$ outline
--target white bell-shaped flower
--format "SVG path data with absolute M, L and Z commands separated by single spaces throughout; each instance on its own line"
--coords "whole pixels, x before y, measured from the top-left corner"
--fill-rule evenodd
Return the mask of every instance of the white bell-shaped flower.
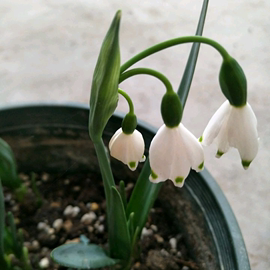
M 245 106 L 239 107 L 235 107 L 231 105 L 228 101 L 225 101 L 212 117 L 209 122 L 203 133 L 202 137 L 200 139 L 203 145 L 209 145 L 213 142 L 217 143 L 218 150 L 216 156 L 219 157 L 228 151 L 230 147 L 234 147 L 238 149 L 240 155 L 242 160 L 242 164 L 245 169 L 247 169 L 252 161 L 255 157 L 258 151 L 258 143 L 257 120 L 255 115 L 251 107 L 247 102 Z
M 151 143 L 149 151 L 149 159 L 152 172 L 150 179 L 151 182 L 156 183 L 164 181 L 168 179 L 172 180 L 175 186 L 182 187 L 185 179 L 188 175 L 191 168 L 197 171 L 203 170 L 204 164 L 204 153 L 201 145 L 193 134 L 189 131 L 181 123 L 176 127 L 170 128 L 165 125 L 161 126 Z
M 138 163 L 138 162 L 142 162 L 145 161 L 144 151 L 145 147 L 144 141 L 143 137 L 141 133 L 135 129 L 133 133 L 131 134 L 125 134 L 122 130 L 122 128 L 119 128 L 112 137 L 109 143 L 109 148 L 111 156 L 119 160 L 128 166 L 132 171 L 136 170 Z

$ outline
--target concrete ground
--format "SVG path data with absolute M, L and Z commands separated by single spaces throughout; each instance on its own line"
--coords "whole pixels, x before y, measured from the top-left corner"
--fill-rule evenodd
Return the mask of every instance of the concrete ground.
M 98 1 L 88 0 L 37 0 L 0 0 L 0 105 L 46 101 L 88 103 L 92 74 L 102 40 L 116 10 L 122 8 L 123 14 L 121 28 L 121 53 L 123 62 L 136 53 L 154 44 L 174 37 L 194 34 L 202 1 L 175 0 L 165 1 L 157 0 L 140 1 L 102 0 Z M 270 103 L 269 84 L 270 56 L 269 52 L 270 36 L 270 2 L 266 0 L 222 0 L 210 2 L 204 35 L 220 42 L 242 65 L 248 79 L 248 100 L 257 115 L 260 140 L 260 152 L 247 172 L 242 169 L 237 151 L 232 150 L 219 160 L 215 159 L 215 147 L 206 148 L 206 166 L 222 188 L 228 199 L 238 220 L 243 233 L 253 270 L 263 270 L 270 269 L 270 202 L 269 198 L 270 186 L 269 177 L 266 170 L 270 163 L 270 128 L 269 124 L 270 116 L 268 108 Z M 198 64 L 184 116 L 183 122 L 198 138 L 211 116 L 225 99 L 219 90 L 218 75 L 221 59 L 217 52 L 205 44 L 201 49 Z M 145 76 L 140 76 L 129 80 L 121 85 L 133 98 L 138 117 L 158 127 L 162 124 L 159 110 L 160 102 L 164 89 L 160 82 Z M 156 69 L 167 75 L 176 90 L 186 62 L 190 44 L 164 51 L 138 64 Z M 124 101 L 120 99 L 118 110 L 126 111 L 127 107 Z

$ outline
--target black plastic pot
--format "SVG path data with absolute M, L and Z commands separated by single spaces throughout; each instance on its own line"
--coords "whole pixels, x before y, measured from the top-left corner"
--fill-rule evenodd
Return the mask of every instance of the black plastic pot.
M 28 106 L 11 107 L 0 110 L 0 136 L 9 143 L 14 150 L 19 169 L 23 171 L 48 172 L 79 172 L 92 170 L 99 171 L 93 146 L 88 136 L 88 107 L 81 105 L 68 104 L 62 105 L 40 104 Z M 215 181 L 205 169 L 203 172 L 198 174 L 192 171 L 182 189 L 176 188 L 170 183 L 164 183 L 159 196 L 160 201 L 168 211 L 181 230 L 185 232 L 186 240 L 194 258 L 202 270 L 218 269 L 231 270 L 249 270 L 250 266 L 245 246 L 239 227 L 232 211 L 223 193 Z M 115 114 L 110 120 L 104 132 L 105 144 L 120 126 L 122 119 L 122 114 Z M 113 171 L 116 177 L 130 179 L 136 179 L 138 172 L 133 173 L 118 161 L 113 161 Z M 140 121 L 138 129 L 143 133 L 147 149 L 155 133 L 156 129 Z

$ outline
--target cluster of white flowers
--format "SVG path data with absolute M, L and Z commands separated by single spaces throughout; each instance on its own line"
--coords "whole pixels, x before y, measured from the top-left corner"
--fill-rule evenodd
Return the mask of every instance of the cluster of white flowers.
M 258 151 L 258 143 L 257 122 L 256 117 L 251 107 L 248 103 L 241 107 L 234 107 L 226 100 L 213 116 L 205 129 L 201 138 L 198 141 L 195 136 L 180 123 L 177 127 L 170 128 L 165 125 L 161 126 L 151 143 L 149 151 L 149 159 L 152 172 L 149 180 L 154 183 L 159 183 L 168 179 L 172 180 L 175 186 L 182 187 L 185 179 L 188 175 L 191 168 L 197 171 L 203 170 L 204 164 L 204 154 L 202 145 L 209 145 L 215 141 L 218 149 L 217 158 L 228 151 L 229 147 L 234 147 L 238 149 L 241 157 L 243 167 L 247 169 L 251 162 L 255 157 Z M 123 133 L 120 127 L 111 139 L 109 146 L 110 152 L 113 157 L 128 165 L 131 170 L 135 170 L 139 162 L 144 161 L 144 149 L 145 147 L 143 138 L 140 132 L 136 130 L 131 134 L 127 134 Z

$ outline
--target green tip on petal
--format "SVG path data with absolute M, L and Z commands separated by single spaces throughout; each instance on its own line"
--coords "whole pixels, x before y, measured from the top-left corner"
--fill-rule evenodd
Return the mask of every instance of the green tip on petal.
M 203 141 L 203 137 L 202 135 L 199 139 L 199 142 L 202 142 Z
M 248 169 L 252 161 L 250 161 L 242 160 L 242 165 L 245 170 Z
M 216 157 L 219 158 L 225 153 L 223 152 L 219 150 L 218 150 L 216 154 Z
M 204 160 L 198 167 L 198 169 L 202 170 L 204 167 Z
M 184 181 L 184 178 L 182 177 L 178 177 L 175 179 L 175 183 L 180 184 Z
M 152 180 L 154 180 L 158 178 L 158 175 L 152 170 L 151 169 L 151 174 Z
M 131 168 L 135 168 L 136 166 L 136 162 L 132 161 L 134 162 L 129 162 L 130 169 Z
M 140 161 L 140 162 L 144 162 L 146 160 L 146 156 L 144 155 L 143 155 Z

